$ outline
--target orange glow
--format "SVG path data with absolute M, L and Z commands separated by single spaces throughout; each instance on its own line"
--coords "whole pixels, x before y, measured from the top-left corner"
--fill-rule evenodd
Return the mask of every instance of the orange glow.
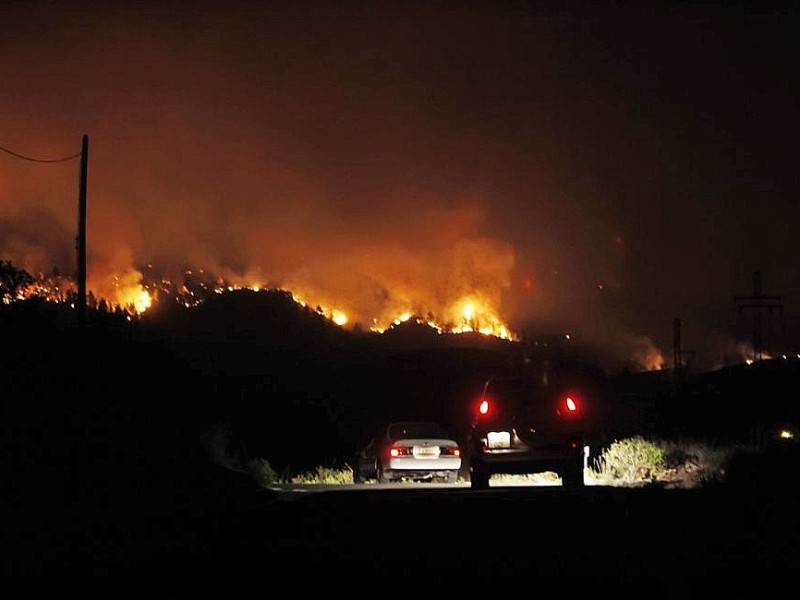
M 185 283 L 176 287 L 169 278 L 144 283 L 142 273 L 131 268 L 127 272 L 104 278 L 96 276 L 88 287 L 94 299 L 105 304 L 112 310 L 120 308 L 132 315 L 141 314 L 151 308 L 157 297 L 170 296 L 187 308 L 201 305 L 209 295 L 247 289 L 254 291 L 279 289 L 251 281 L 246 284 L 231 283 L 210 277 L 201 269 L 184 271 Z M 411 301 L 402 309 L 394 310 L 390 307 L 380 314 L 371 316 L 369 330 L 379 333 L 409 321 L 429 326 L 438 332 L 455 334 L 473 332 L 509 340 L 519 339 L 498 316 L 498 310 L 490 295 L 477 291 L 455 299 L 438 314 L 425 310 L 425 318 L 419 315 L 424 311 L 407 308 L 421 304 L 419 300 Z M 341 327 L 354 326 L 358 324 L 346 302 L 331 304 L 307 300 L 313 294 L 286 290 L 295 302 L 304 307 L 315 307 L 316 312 Z M 76 285 L 70 281 L 43 277 L 33 285 L 18 292 L 19 300 L 37 296 L 54 301 L 63 301 L 75 293 Z M 15 299 L 3 299 L 9 303 Z

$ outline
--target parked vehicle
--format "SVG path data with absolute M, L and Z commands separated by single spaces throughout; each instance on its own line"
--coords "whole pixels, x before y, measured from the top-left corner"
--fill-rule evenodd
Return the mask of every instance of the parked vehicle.
M 382 483 L 401 481 L 438 481 L 448 483 L 457 483 L 462 462 L 461 449 L 458 443 L 443 425 L 435 422 L 421 421 L 393 422 L 382 428 L 357 452 L 353 462 L 353 479 L 356 484 L 372 480 Z
M 553 365 L 543 365 L 538 369 L 523 376 L 492 379 L 486 382 L 474 406 L 474 417 L 471 423 L 466 448 L 472 489 L 487 489 L 492 474 L 529 474 L 547 472 L 557 472 L 565 486 L 579 487 L 584 485 L 584 470 L 587 466 L 590 434 L 597 426 L 598 407 L 601 403 L 600 393 L 602 389 L 596 378 L 568 368 L 561 369 Z

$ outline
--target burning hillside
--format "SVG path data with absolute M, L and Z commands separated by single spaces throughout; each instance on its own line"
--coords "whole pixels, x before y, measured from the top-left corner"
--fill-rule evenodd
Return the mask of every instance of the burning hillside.
M 300 306 L 308 307 L 341 327 L 366 329 L 380 333 L 402 323 L 413 322 L 428 326 L 440 333 L 463 333 L 474 332 L 513 341 L 518 338 L 498 315 L 494 299 L 484 291 L 476 290 L 454 298 L 443 311 L 435 312 L 424 307 L 417 299 L 411 298 L 367 319 L 346 303 L 323 304 L 316 302 L 313 296 L 283 289 Z M 131 270 L 126 275 L 113 277 L 102 289 L 102 294 L 90 290 L 87 301 L 90 307 L 101 310 L 122 311 L 134 318 L 155 307 L 173 303 L 189 308 L 204 304 L 212 295 L 244 289 L 255 291 L 281 289 L 267 283 L 234 283 L 201 269 L 186 269 L 180 282 L 160 275 L 152 264 L 139 271 Z M 6 274 L 17 273 L 17 278 L 6 277 L 13 282 L 3 287 L 3 302 L 7 303 L 36 297 L 59 303 L 65 302 L 74 304 L 78 295 L 75 282 L 57 273 L 30 276 L 6 263 Z

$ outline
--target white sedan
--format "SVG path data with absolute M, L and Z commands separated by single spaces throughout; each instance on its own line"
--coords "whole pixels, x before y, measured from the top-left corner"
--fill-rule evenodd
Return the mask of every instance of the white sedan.
M 353 462 L 353 483 L 363 483 L 369 480 L 385 483 L 396 481 L 433 481 L 451 483 L 457 483 L 462 458 L 460 446 L 443 426 L 435 422 L 421 421 L 392 422 L 383 428 L 358 451 Z

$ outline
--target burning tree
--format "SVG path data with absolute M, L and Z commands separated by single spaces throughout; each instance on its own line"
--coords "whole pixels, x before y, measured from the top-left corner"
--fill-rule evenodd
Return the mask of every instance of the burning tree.
M 0 260 L 0 298 L 2 302 L 8 304 L 18 297 L 21 292 L 31 286 L 35 281 L 32 275 L 23 269 L 17 268 L 9 261 L 4 261 Z

